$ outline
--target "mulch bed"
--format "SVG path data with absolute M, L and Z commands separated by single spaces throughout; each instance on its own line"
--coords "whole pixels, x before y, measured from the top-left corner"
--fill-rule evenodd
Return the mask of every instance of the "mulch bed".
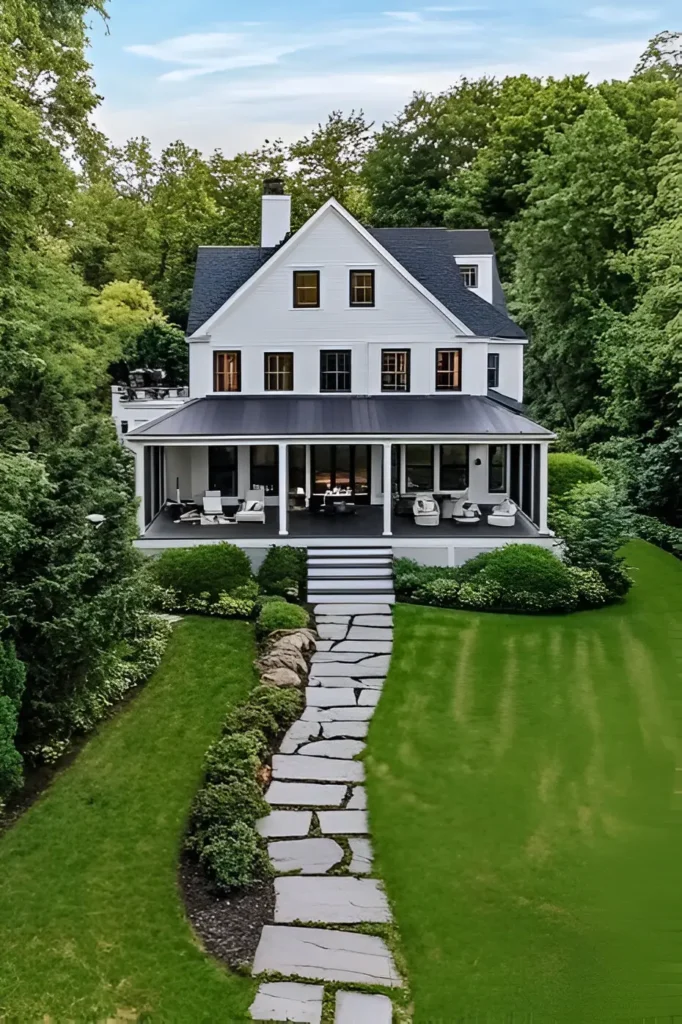
M 187 856 L 183 856 L 180 864 L 179 882 L 188 916 L 205 949 L 232 970 L 239 970 L 252 964 L 263 926 L 274 923 L 275 895 L 273 879 L 267 879 L 247 889 L 227 895 L 217 893 L 210 883 L 197 863 Z

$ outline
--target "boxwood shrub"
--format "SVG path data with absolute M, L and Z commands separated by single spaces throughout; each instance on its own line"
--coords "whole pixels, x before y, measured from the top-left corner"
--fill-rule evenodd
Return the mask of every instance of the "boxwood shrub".
M 561 500 L 577 484 L 601 480 L 602 472 L 597 464 L 585 456 L 573 453 L 566 453 L 559 452 L 548 454 L 548 472 L 549 494 L 551 498 Z
M 184 602 L 189 598 L 197 598 L 207 594 L 209 602 L 217 602 L 221 594 L 232 594 L 241 587 L 252 581 L 251 565 L 247 555 L 243 550 L 228 542 L 215 545 L 201 545 L 190 548 L 166 549 L 152 564 L 152 571 L 159 586 L 166 590 L 173 590 Z
M 306 549 L 287 545 L 283 546 L 272 546 L 268 551 L 257 575 L 260 586 L 265 594 L 291 596 L 301 599 L 305 597 L 307 578 L 307 554 Z
M 279 602 L 271 602 L 263 605 L 257 621 L 257 633 L 262 637 L 277 630 L 289 630 L 307 627 L 309 623 L 309 614 L 302 606 Z

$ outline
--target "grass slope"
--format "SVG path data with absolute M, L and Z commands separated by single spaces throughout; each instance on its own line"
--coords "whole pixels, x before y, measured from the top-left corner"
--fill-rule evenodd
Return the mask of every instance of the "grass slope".
M 127 708 L 106 724 L 36 805 L 0 841 L 0 1019 L 13 1022 L 139 1020 L 169 1023 L 245 1021 L 253 987 L 247 979 L 230 975 L 201 952 L 185 919 L 176 881 L 179 848 L 189 806 L 200 781 L 204 751 L 218 732 L 227 707 L 246 693 L 254 680 L 252 627 L 244 623 L 194 618 L 178 624 L 159 671 Z
M 626 550 L 637 583 L 624 605 L 565 617 L 495 616 L 408 606 L 396 607 L 396 641 L 390 676 L 369 737 L 369 806 L 380 871 L 385 878 L 405 947 L 416 1008 L 415 1023 L 464 1022 L 531 1024 L 660 1020 L 682 1011 L 682 565 L 670 555 L 637 541 Z

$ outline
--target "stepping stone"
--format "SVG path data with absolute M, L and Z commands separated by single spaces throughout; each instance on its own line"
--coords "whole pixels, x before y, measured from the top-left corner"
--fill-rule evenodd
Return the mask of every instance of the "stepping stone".
M 330 641 L 316 640 L 316 651 L 321 652 L 327 652 L 331 650 L 333 646 L 334 641 Z
M 299 751 L 298 755 L 327 758 L 353 759 L 365 749 L 365 743 L 355 739 L 333 739 L 329 740 L 321 740 L 304 745 Z
M 362 665 L 362 675 L 367 677 L 374 676 L 378 676 L 385 677 L 388 672 L 390 657 L 387 655 L 378 655 L 373 657 L 369 657 L 363 660 Z M 314 668 L 314 674 L 317 676 L 342 676 L 344 673 L 344 666 L 342 662 L 337 663 L 330 663 L 317 664 Z
M 349 835 L 354 834 L 367 835 L 369 832 L 367 812 L 362 810 L 337 810 L 335 811 L 319 811 L 318 816 L 322 833 L 326 835 Z
M 285 736 L 280 747 L 280 753 L 287 754 L 295 753 L 299 746 L 304 743 L 319 736 L 320 732 L 320 728 L 319 723 L 301 720 L 293 724 Z M 317 724 L 317 731 L 315 727 Z
M 353 618 L 353 626 L 365 626 L 383 628 L 393 628 L 393 617 L 389 614 L 387 615 L 359 615 Z
M 356 706 L 356 701 L 354 689 L 349 688 L 317 687 L 310 686 L 306 688 L 306 702 L 308 706 L 317 707 L 350 706 Z
M 327 656 L 336 657 L 340 660 L 345 660 L 344 655 L 347 657 L 353 654 L 357 656 L 383 654 L 391 654 L 393 647 L 392 640 L 362 640 L 349 638 L 338 643 Z M 312 660 L 315 661 L 317 655 L 314 655 Z M 324 656 L 320 655 L 321 659 L 325 660 Z
M 337 655 L 337 647 L 333 651 L 317 653 L 312 656 L 311 662 L 313 665 L 322 663 L 335 662 L 341 662 L 352 663 L 361 661 L 366 652 L 362 651 L 345 651 Z
M 337 721 L 362 721 L 366 722 L 370 720 L 374 713 L 374 707 L 346 707 L 342 706 L 329 708 L 307 707 L 303 713 L 302 718 L 308 721 L 330 722 Z
M 350 799 L 346 805 L 346 810 L 367 810 L 367 802 L 366 789 L 362 786 L 357 786 L 352 789 L 352 794 Z
M 344 785 L 328 785 L 304 783 L 289 783 L 277 781 L 271 783 L 265 797 L 266 801 L 271 805 L 294 807 L 298 806 L 307 807 L 339 807 L 345 799 L 348 788 Z
M 320 1024 L 324 991 L 324 986 L 285 982 L 265 983 L 260 986 L 255 999 L 250 1008 L 251 1020 L 258 1021 L 296 1022 L 294 1024 Z
M 295 840 L 269 842 L 268 847 L 268 852 L 273 868 L 279 872 L 300 871 L 302 875 L 313 875 L 324 874 L 343 859 L 344 852 L 341 846 L 334 840 L 319 838 L 306 838 Z
M 309 923 L 341 924 L 360 923 L 387 923 L 391 921 L 391 915 L 386 896 L 375 879 L 359 879 L 345 876 L 307 877 L 292 876 L 275 878 L 276 903 L 275 908 L 275 923 L 285 924 L 297 921 Z
M 379 690 L 366 689 L 360 694 L 359 701 L 359 705 L 365 705 L 376 706 L 378 703 L 381 696 L 381 691 Z
M 337 676 L 329 677 L 312 675 L 309 680 L 310 686 L 320 686 L 324 688 L 337 687 L 354 688 L 381 688 L 384 680 L 383 678 L 362 679 L 349 676 Z M 344 666 L 346 671 L 359 670 L 361 666 L 349 666 Z
M 266 925 L 263 929 L 254 960 L 253 975 L 268 972 L 314 980 L 394 987 L 401 987 L 402 983 L 391 954 L 382 938 L 374 936 L 336 930 Z
M 349 603 L 318 603 L 314 608 L 314 615 L 357 615 L 374 614 L 391 615 L 391 607 L 389 604 L 375 603 L 377 604 L 366 603 L 355 604 Z
M 393 1004 L 387 996 L 381 995 L 373 995 L 357 992 L 345 991 L 337 991 L 334 1024 L 391 1024 L 393 1016 Z
M 260 835 L 264 837 L 284 837 L 307 836 L 310 829 L 312 818 L 312 811 L 284 811 L 280 810 L 273 812 L 257 821 L 256 827 Z
M 297 755 L 274 755 L 273 760 L 273 777 L 277 780 L 310 780 L 316 782 L 363 782 L 365 776 L 363 764 L 352 760 L 333 759 L 326 757 L 313 757 Z
M 350 838 L 348 842 L 353 855 L 348 870 L 350 874 L 370 874 L 372 870 L 373 856 L 373 851 L 370 843 L 368 839 L 360 838 Z
M 369 723 L 365 721 L 352 721 L 344 722 L 341 721 L 337 722 L 326 722 L 321 724 L 323 736 L 328 739 L 341 737 L 366 738 L 368 731 Z
M 329 624 L 322 623 L 318 625 L 317 630 L 320 639 L 333 641 L 334 640 L 342 640 L 345 636 L 347 632 L 347 627 L 342 624 L 329 623 Z
M 348 635 L 347 640 L 352 641 L 384 641 L 393 642 L 393 627 L 383 628 L 379 628 L 355 625 L 355 619 Z
M 339 616 L 321 615 L 316 615 L 316 622 L 319 624 L 341 624 L 347 626 L 350 622 L 350 616 L 348 615 Z

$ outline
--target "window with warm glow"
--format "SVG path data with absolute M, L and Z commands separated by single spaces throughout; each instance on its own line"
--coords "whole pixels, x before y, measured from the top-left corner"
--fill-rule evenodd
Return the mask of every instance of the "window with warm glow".
M 293 391 L 293 353 L 266 353 L 264 359 L 264 390 L 269 391 Z
M 318 308 L 320 305 L 320 275 L 319 271 L 294 271 L 294 308 Z
M 373 270 L 352 270 L 350 273 L 350 305 L 353 307 L 370 307 L 375 305 L 375 274 Z
M 436 351 L 436 390 L 461 391 L 461 349 L 442 349 Z
M 381 390 L 394 392 L 399 391 L 406 392 L 410 390 L 410 350 L 383 350 L 382 357 Z
M 214 356 L 214 392 L 237 392 L 241 390 L 241 353 L 237 351 L 228 352 L 224 351 L 215 351 Z

